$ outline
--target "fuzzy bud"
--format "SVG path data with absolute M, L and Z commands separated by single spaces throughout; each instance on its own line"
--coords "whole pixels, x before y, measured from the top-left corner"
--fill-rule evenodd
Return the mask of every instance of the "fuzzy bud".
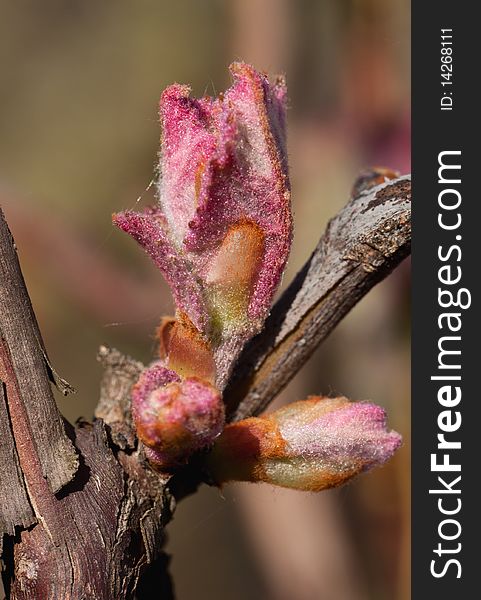
M 181 381 L 176 373 L 164 367 L 161 363 L 157 363 L 144 371 L 133 389 L 132 396 L 132 413 L 138 436 L 146 448 L 146 454 L 150 461 L 164 469 L 174 468 L 186 462 L 193 453 L 211 445 L 224 426 L 224 406 L 219 392 L 207 382 L 193 376 Z
M 250 418 L 228 425 L 217 440 L 207 460 L 207 470 L 214 481 L 219 484 L 230 480 L 266 482 L 274 485 L 308 491 L 316 491 L 341 485 L 353 476 L 386 462 L 401 444 L 401 436 L 395 432 L 386 430 L 386 415 L 383 409 L 371 403 L 351 403 L 345 398 L 310 397 L 306 400 L 293 403 L 273 413 L 256 418 Z
M 234 63 L 230 68 L 234 78 L 234 84 L 217 98 L 191 99 L 188 86 L 174 84 L 163 92 L 160 103 L 162 135 L 158 189 L 158 204 L 142 213 L 130 211 L 114 215 L 114 223 L 137 240 L 158 266 L 171 288 L 178 309 L 211 347 L 216 370 L 216 386 L 222 389 L 234 362 L 247 340 L 260 331 L 285 268 L 291 244 L 292 224 L 285 138 L 286 85 L 281 77 L 271 84 L 267 77 L 245 63 Z

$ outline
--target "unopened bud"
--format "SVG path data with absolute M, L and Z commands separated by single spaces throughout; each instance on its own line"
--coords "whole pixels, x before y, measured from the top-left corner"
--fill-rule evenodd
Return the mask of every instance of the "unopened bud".
M 214 481 L 219 484 L 231 480 L 267 482 L 279 486 L 309 491 L 316 491 L 341 485 L 355 475 L 386 462 L 401 444 L 401 436 L 395 432 L 386 430 L 386 415 L 383 409 L 371 403 L 351 403 L 345 398 L 332 398 L 312 397 L 307 400 L 293 403 L 271 414 L 227 425 L 207 458 L 207 470 Z
M 224 406 L 219 392 L 206 381 L 193 377 L 180 381 L 176 373 L 165 368 L 160 364 L 156 364 L 144 371 L 132 392 L 132 411 L 138 437 L 146 447 L 146 453 L 149 459 L 161 468 L 170 469 L 185 463 L 193 453 L 211 445 L 224 426 Z

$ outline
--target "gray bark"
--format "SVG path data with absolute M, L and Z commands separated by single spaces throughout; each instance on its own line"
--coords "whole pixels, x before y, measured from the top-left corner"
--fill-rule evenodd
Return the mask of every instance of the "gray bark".
M 363 176 L 360 184 L 355 184 L 353 196 L 343 210 L 330 221 L 311 257 L 273 308 L 262 332 L 244 349 L 224 395 L 232 421 L 261 413 L 289 381 L 340 321 L 365 294 L 395 268 L 410 252 L 411 230 L 411 181 L 409 175 L 371 187 Z

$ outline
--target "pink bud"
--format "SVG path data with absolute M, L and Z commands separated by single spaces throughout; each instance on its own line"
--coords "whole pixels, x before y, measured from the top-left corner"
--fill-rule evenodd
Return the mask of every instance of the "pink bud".
M 386 415 L 383 409 L 371 403 L 351 403 L 345 398 L 330 398 L 312 397 L 307 400 L 293 403 L 269 415 L 248 419 L 228 425 L 217 440 L 207 460 L 207 467 L 213 479 L 219 484 L 230 480 L 261 481 L 284 487 L 310 491 L 316 491 L 340 485 L 355 475 L 386 462 L 401 444 L 401 436 L 395 432 L 386 430 Z
M 266 77 L 244 63 L 235 63 L 230 67 L 234 78 L 233 86 L 217 98 L 190 99 L 188 87 L 175 84 L 163 91 L 160 103 L 160 117 L 163 131 L 160 156 L 160 176 L 158 184 L 159 205 L 141 214 L 129 211 L 114 216 L 114 222 L 138 241 L 153 259 L 171 287 L 178 308 L 211 344 L 216 368 L 217 387 L 222 388 L 233 362 L 247 340 L 261 329 L 285 267 L 291 244 L 292 225 L 285 139 L 286 86 L 282 78 L 271 84 Z
M 207 382 L 195 377 L 180 381 L 176 373 L 167 369 L 161 364 L 157 363 L 144 371 L 133 389 L 132 398 L 132 413 L 138 436 L 146 447 L 146 453 L 149 459 L 163 469 L 170 469 L 185 463 L 193 453 L 211 445 L 224 426 L 224 407 L 219 392 Z

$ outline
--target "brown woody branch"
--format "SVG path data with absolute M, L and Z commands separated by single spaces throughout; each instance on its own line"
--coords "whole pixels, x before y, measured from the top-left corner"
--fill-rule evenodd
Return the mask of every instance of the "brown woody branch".
M 61 382 L 49 365 L 19 265 L 14 242 L 0 210 L 0 551 L 4 584 L 9 600 L 77 600 L 91 598 L 104 600 L 133 598 L 139 580 L 147 565 L 157 562 L 166 571 L 161 549 L 164 524 L 172 515 L 173 499 L 166 487 L 167 480 L 152 471 L 130 439 L 121 437 L 122 423 L 117 430 L 107 428 L 101 418 L 92 424 L 80 423 L 74 428 L 62 420 L 51 393 L 50 379 Z M 126 358 L 117 362 L 113 374 L 106 349 L 101 357 L 107 367 L 102 387 L 104 407 L 110 403 L 118 405 L 117 417 L 122 421 L 122 411 L 129 405 L 130 388 L 138 375 L 140 364 Z M 149 598 L 148 578 L 143 585 L 143 598 Z M 162 600 L 168 600 L 170 593 L 166 585 Z
M 38 460 L 42 476 L 47 480 L 52 491 L 56 492 L 72 479 L 78 465 L 77 457 L 70 441 L 65 434 L 62 418 L 56 406 L 49 381 L 50 370 L 36 320 L 24 282 L 12 237 L 4 219 L 3 212 L 0 211 L 0 314 L 1 358 L 2 380 L 11 393 L 6 396 L 18 396 L 18 411 L 13 404 L 10 408 L 10 423 L 12 428 L 23 428 L 22 438 L 17 440 L 17 451 L 21 452 L 23 444 L 33 444 L 29 451 L 29 461 Z M 27 466 L 21 466 L 25 474 L 29 472 Z
M 332 219 L 309 260 L 275 305 L 263 331 L 245 348 L 225 391 L 225 399 L 232 421 L 261 413 L 289 381 L 339 322 L 368 291 L 391 272 L 410 253 L 411 227 L 411 180 L 409 175 L 373 187 L 372 182 L 377 183 L 379 172 L 374 171 L 372 178 L 363 175 L 354 186 L 352 198 L 342 211 Z

